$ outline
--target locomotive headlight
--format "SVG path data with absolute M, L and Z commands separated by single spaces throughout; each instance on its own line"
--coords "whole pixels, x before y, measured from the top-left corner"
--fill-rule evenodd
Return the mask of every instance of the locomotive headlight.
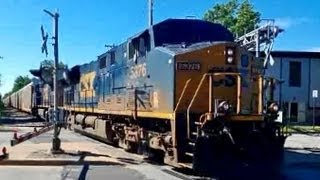
M 228 63 L 233 63 L 233 57 L 228 57 L 227 60 Z
M 226 103 L 224 105 L 223 103 L 223 108 L 226 112 L 229 108 L 229 105 Z
M 272 108 L 274 112 L 275 110 L 275 112 L 279 110 L 279 108 L 277 104 L 275 104 Z
M 222 101 L 218 106 L 218 110 L 221 111 L 225 112 L 229 110 L 230 106 L 227 101 Z
M 228 49 L 227 51 L 227 55 L 231 56 L 231 55 L 235 54 L 234 53 L 232 49 Z
M 269 107 L 270 111 L 273 112 L 278 112 L 279 108 L 278 104 L 274 103 L 271 103 Z

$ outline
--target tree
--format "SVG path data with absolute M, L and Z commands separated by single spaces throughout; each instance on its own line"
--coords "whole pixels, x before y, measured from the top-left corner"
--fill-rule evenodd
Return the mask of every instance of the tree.
M 14 84 L 14 85 L 12 89 L 11 93 L 13 93 L 24 87 L 26 85 L 30 83 L 31 81 L 31 79 L 27 76 L 19 76 L 15 79 Z
M 11 91 L 5 94 L 4 93 L 3 99 L 4 99 L 13 93 L 16 92 L 31 82 L 31 80 L 28 76 L 28 75 L 24 76 L 19 76 L 15 79 L 13 87 Z
M 54 63 L 54 61 L 52 60 L 43 60 L 40 64 L 41 67 L 47 67 L 45 68 L 49 69 L 50 75 L 51 73 L 53 77 Z M 58 67 L 58 69 L 62 69 L 67 68 L 67 65 L 66 65 L 61 62 L 59 62 Z
M 8 92 L 4 94 L 3 99 L 4 99 L 10 95 L 11 93 L 12 92 Z
M 249 32 L 255 29 L 260 21 L 260 17 L 261 15 L 259 12 L 255 11 L 253 6 L 254 5 L 250 4 L 249 0 L 245 0 L 241 3 L 238 2 L 238 0 L 231 0 L 223 4 L 217 4 L 215 5 L 205 13 L 203 19 L 210 22 L 219 23 L 223 25 L 228 28 L 231 32 L 237 36 L 241 36 L 248 32 Z
M 51 67 L 53 70 L 54 65 L 54 61 L 52 60 L 43 60 L 41 63 L 42 66 Z M 63 68 L 67 66 L 61 62 L 59 62 L 58 66 L 59 68 Z

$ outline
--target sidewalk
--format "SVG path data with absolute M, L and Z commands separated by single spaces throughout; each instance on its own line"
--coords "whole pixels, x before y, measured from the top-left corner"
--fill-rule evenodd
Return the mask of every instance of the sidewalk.
M 119 151 L 119 149 L 97 142 L 98 141 L 88 140 L 87 138 L 66 130 L 62 130 L 60 135 L 62 143 L 61 144 L 62 153 L 56 154 L 51 154 L 51 138 L 52 130 L 39 136 L 17 145 L 12 147 L 7 147 L 7 151 L 9 155 L 7 159 L 0 161 L 0 165 L 29 166 L 35 166 L 39 165 L 46 166 L 74 165 L 79 165 L 83 164 L 88 163 L 92 165 L 124 165 L 133 163 L 138 164 L 142 162 L 142 158 L 137 155 L 131 155 L 133 158 L 128 161 L 128 159 L 123 159 L 121 154 L 126 153 L 126 152 L 114 152 L 115 149 Z M 66 139 L 72 139 L 69 141 Z M 64 141 L 63 136 L 65 139 Z
M 318 134 L 309 135 L 305 134 L 293 134 L 287 138 L 285 145 L 285 147 L 291 149 L 289 148 L 298 149 L 308 149 L 312 150 L 312 149 L 316 150 L 320 150 L 320 135 Z

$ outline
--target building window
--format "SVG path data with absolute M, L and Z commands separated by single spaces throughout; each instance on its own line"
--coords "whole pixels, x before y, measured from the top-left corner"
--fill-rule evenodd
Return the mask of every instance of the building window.
M 289 86 L 294 87 L 300 87 L 301 85 L 301 62 L 291 61 L 289 65 Z
M 290 112 L 290 121 L 293 122 L 298 122 L 298 103 L 291 103 Z
M 116 52 L 112 51 L 110 53 L 110 62 L 111 66 L 113 64 L 115 64 L 115 53 Z
M 100 70 L 101 69 L 106 68 L 106 57 L 102 57 L 99 61 Z

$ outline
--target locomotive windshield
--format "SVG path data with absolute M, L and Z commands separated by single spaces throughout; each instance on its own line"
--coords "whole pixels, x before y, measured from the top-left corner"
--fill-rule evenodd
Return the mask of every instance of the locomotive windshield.
M 215 41 L 234 41 L 233 34 L 227 29 L 221 25 L 199 20 L 181 19 L 170 19 L 157 24 L 153 27 L 155 46 L 162 46 L 168 44 L 173 44 L 188 43 L 186 44 L 208 41 L 212 42 Z

